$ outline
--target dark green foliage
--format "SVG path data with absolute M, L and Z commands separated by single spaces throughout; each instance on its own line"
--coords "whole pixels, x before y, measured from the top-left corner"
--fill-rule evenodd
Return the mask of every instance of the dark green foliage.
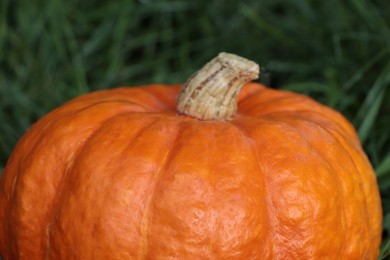
M 390 82 L 390 1 L 350 0 L 315 1 L 311 0 L 195 1 L 142 0 L 136 1 L 62 0 L 0 0 L 0 172 L 17 140 L 30 125 L 44 114 L 73 97 L 90 91 L 122 85 L 132 85 L 152 83 L 175 83 L 184 81 L 190 74 L 221 51 L 231 52 L 253 59 L 262 65 L 262 81 L 274 88 L 283 88 L 307 94 L 341 112 L 352 121 L 377 172 L 384 206 L 384 238 L 390 233 L 390 92 L 388 87 Z

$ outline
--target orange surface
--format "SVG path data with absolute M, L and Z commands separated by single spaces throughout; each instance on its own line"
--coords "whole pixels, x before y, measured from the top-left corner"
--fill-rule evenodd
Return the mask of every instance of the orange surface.
M 302 95 L 269 89 L 259 84 L 252 83 L 245 86 L 240 96 L 237 115 L 230 121 L 201 121 L 175 114 L 175 105 L 179 86 L 151 86 L 139 88 L 122 88 L 91 93 L 72 100 L 41 119 L 21 138 L 9 160 L 0 183 L 0 249 L 3 259 L 287 259 L 376 259 L 379 253 L 382 215 L 378 190 L 374 172 L 361 147 L 354 129 L 340 114 Z

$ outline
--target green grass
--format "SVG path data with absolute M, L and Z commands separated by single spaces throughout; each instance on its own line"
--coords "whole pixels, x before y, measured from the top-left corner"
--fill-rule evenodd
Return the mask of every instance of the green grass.
M 0 172 L 3 167 L 17 140 L 30 125 L 44 114 L 73 97 L 90 91 L 122 85 L 133 85 L 151 83 L 171 83 L 182 82 L 194 71 L 220 51 L 232 52 L 257 61 L 262 67 L 261 81 L 275 88 L 287 89 L 306 94 L 340 111 L 355 125 L 364 147 L 377 173 L 384 209 L 384 238 L 388 239 L 390 231 L 390 3 L 386 1 L 353 0 L 345 1 L 334 0 L 324 1 L 294 0 L 232 1 L 181 1 L 145 0 L 133 1 L 19 0 L 1 0 L 0 8 Z

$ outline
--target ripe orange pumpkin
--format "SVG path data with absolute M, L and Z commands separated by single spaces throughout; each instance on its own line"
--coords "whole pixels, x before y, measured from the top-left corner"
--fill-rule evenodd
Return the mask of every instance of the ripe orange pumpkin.
M 362 149 L 355 131 L 351 124 L 337 112 L 302 95 L 271 89 L 256 83 L 247 83 L 237 97 L 243 83 L 257 76 L 259 67 L 242 58 L 222 53 L 189 80 L 180 94 L 180 86 L 155 85 L 133 88 L 121 88 L 95 92 L 78 97 L 46 115 L 27 131 L 18 143 L 7 164 L 0 182 L 0 252 L 4 259 L 376 259 L 379 252 L 382 216 L 378 188 L 373 170 Z M 176 99 L 179 94 L 179 104 L 176 112 Z

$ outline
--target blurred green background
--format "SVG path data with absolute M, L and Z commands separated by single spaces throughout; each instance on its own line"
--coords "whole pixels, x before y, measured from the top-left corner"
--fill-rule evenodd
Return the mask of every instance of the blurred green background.
M 0 172 L 3 168 L 17 140 L 30 125 L 47 112 L 74 97 L 86 92 L 123 85 L 183 82 L 188 76 L 220 51 L 233 52 L 261 63 L 262 75 L 260 81 L 273 87 L 295 91 L 309 95 L 321 102 L 342 112 L 356 127 L 365 150 L 377 172 L 384 208 L 384 247 L 390 232 L 390 92 L 388 87 L 390 79 L 390 1 L 348 0 L 316 1 L 312 0 L 194 1 L 142 0 L 136 1 L 62 0 L 0 0 Z

